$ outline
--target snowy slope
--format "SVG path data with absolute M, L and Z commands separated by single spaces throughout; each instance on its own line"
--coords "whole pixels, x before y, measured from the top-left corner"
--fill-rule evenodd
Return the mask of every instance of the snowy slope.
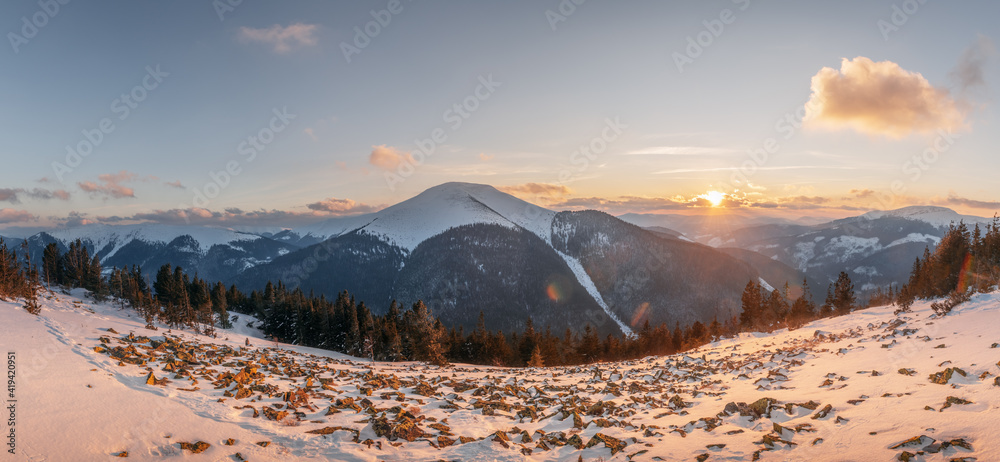
M 962 215 L 948 208 L 935 206 L 911 206 L 887 211 L 872 211 L 861 215 L 862 218 L 871 219 L 875 219 L 887 216 L 926 222 L 940 228 L 945 228 L 951 223 L 959 223 L 961 220 L 971 227 L 976 223 L 985 224 L 991 222 L 991 219 L 976 216 L 966 215 Z
M 934 316 L 927 302 L 916 303 L 912 312 L 894 316 L 892 307 L 873 308 L 842 317 L 820 320 L 792 332 L 745 334 L 678 355 L 580 367 L 517 369 L 459 366 L 444 369 L 413 363 L 372 363 L 329 352 L 280 344 L 227 331 L 211 338 L 180 331 L 148 330 L 129 311 L 59 294 L 44 301 L 41 316 L 28 315 L 16 303 L 0 302 L 0 324 L 6 327 L 2 348 L 16 354 L 16 456 L 13 460 L 103 460 L 127 451 L 129 460 L 189 459 L 194 460 L 480 460 L 691 460 L 706 454 L 709 460 L 895 460 L 907 451 L 921 461 L 1000 460 L 998 373 L 1000 293 L 978 295 L 943 318 Z M 256 386 L 273 389 L 237 399 L 233 395 L 244 364 L 257 365 Z M 168 361 L 188 361 L 189 376 L 163 370 Z M 960 368 L 945 385 L 932 382 L 929 377 L 948 368 Z M 179 443 L 207 442 L 203 453 L 194 454 Z M 287 416 L 288 399 L 302 399 Z M 109 355 L 116 349 L 125 355 L 126 363 Z M 149 373 L 167 383 L 146 383 Z
M 235 241 L 254 241 L 262 238 L 260 236 L 223 229 L 198 226 L 183 226 L 152 224 L 118 225 L 92 224 L 77 227 L 49 232 L 48 234 L 66 245 L 78 239 L 82 241 L 89 241 L 98 251 L 110 245 L 114 248 L 107 254 L 102 257 L 106 259 L 111 257 L 121 248 L 133 240 L 140 240 L 151 243 L 168 243 L 181 236 L 187 235 L 192 237 L 200 245 L 198 250 L 204 255 L 213 245 L 226 245 Z
M 549 243 L 551 221 L 555 213 L 501 192 L 488 185 L 452 182 L 433 187 L 410 199 L 375 213 L 351 217 L 342 217 L 295 229 L 295 234 L 325 239 L 359 229 L 381 237 L 388 242 L 411 251 L 421 242 L 454 227 L 478 223 L 525 228 Z

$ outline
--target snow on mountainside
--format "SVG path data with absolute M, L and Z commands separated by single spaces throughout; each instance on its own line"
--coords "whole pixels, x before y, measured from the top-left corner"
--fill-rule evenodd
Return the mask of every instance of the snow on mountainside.
M 989 223 L 991 219 L 975 216 L 967 215 L 962 215 L 948 208 L 935 206 L 911 206 L 887 211 L 872 211 L 861 215 L 861 218 L 874 219 L 885 217 L 897 217 L 926 222 L 940 228 L 945 228 L 951 223 L 956 223 L 963 221 L 970 227 L 976 223 L 984 224 Z
M 410 199 L 375 213 L 351 217 L 335 218 L 316 224 L 293 229 L 298 236 L 325 239 L 361 229 L 409 251 L 425 240 L 457 226 L 480 223 L 501 225 L 509 227 L 520 226 L 540 237 L 546 242 L 550 242 L 550 227 L 554 212 L 518 199 L 487 185 L 452 182 L 433 187 Z
M 101 255 L 104 259 L 112 257 L 122 247 L 134 240 L 139 240 L 151 243 L 168 243 L 181 236 L 187 235 L 192 237 L 199 245 L 198 251 L 204 255 L 213 245 L 227 245 L 232 242 L 239 241 L 255 241 L 262 238 L 257 235 L 232 231 L 224 229 L 195 226 L 182 226 L 151 224 L 119 225 L 92 224 L 77 227 L 48 232 L 49 235 L 66 245 L 78 239 L 82 241 L 89 241 L 98 252 L 110 245 L 112 249 L 107 253 Z
M 587 366 L 519 369 L 460 365 L 442 368 L 416 363 L 383 363 L 259 339 L 256 330 L 220 331 L 217 339 L 162 327 L 149 331 L 141 318 L 112 304 L 94 303 L 75 294 L 44 296 L 40 316 L 29 315 L 16 303 L 0 301 L 0 324 L 6 327 L 2 348 L 13 353 L 16 432 L 14 460 L 96 460 L 127 454 L 128 460 L 198 459 L 211 460 L 468 460 L 472 461 L 579 460 L 758 460 L 999 460 L 1000 407 L 997 323 L 1000 319 L 1000 293 L 980 294 L 942 318 L 934 315 L 929 302 L 916 302 L 911 312 L 894 315 L 892 306 L 867 309 L 844 316 L 820 320 L 793 331 L 744 334 L 677 355 Z

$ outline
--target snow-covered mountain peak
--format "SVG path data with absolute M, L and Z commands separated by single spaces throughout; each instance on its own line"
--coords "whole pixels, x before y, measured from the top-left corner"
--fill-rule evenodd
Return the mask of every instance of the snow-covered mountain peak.
M 985 218 L 967 215 L 962 215 L 951 209 L 945 207 L 935 206 L 909 206 L 898 209 L 885 211 L 873 211 L 863 214 L 862 217 L 868 219 L 876 219 L 884 217 L 895 217 L 926 222 L 937 227 L 946 227 L 951 223 L 957 223 L 963 221 L 968 224 L 989 222 Z
M 556 213 L 502 192 L 491 186 L 480 184 L 453 182 L 432 187 L 412 198 L 375 213 L 349 217 L 340 217 L 296 229 L 298 235 L 326 239 L 359 229 L 378 236 L 407 250 L 413 250 L 420 242 L 454 227 L 471 224 L 496 224 L 509 227 L 523 227 L 549 243 L 552 218 Z
M 71 242 L 79 239 L 90 244 L 97 250 L 103 249 L 110 244 L 114 248 L 103 257 L 111 257 L 123 246 L 134 240 L 139 240 L 151 243 L 168 243 L 181 236 L 189 236 L 197 241 L 201 252 L 205 252 L 215 245 L 224 245 L 236 241 L 253 241 L 261 238 L 260 236 L 223 229 L 198 226 L 188 226 L 152 224 L 117 225 L 97 224 L 90 224 L 81 226 L 48 232 L 49 235 L 67 245 Z

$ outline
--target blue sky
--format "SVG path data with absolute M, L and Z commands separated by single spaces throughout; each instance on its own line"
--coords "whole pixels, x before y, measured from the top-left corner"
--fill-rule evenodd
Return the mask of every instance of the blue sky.
M 262 2 L 250 0 L 220 11 L 210 2 L 53 2 L 3 2 L 0 26 L 9 42 L 0 53 L 0 154 L 4 171 L 0 185 L 0 231 L 13 235 L 40 228 L 96 222 L 193 222 L 226 226 L 291 226 L 332 216 L 373 211 L 446 181 L 484 182 L 551 208 L 596 208 L 612 212 L 703 213 L 712 207 L 705 193 L 716 190 L 716 208 L 795 216 L 846 216 L 870 209 L 932 203 L 987 217 L 1000 210 L 997 146 L 1000 142 L 993 102 L 998 82 L 995 46 L 1000 5 L 995 2 L 765 2 L 737 0 L 686 2 L 410 2 L 369 1 L 361 2 Z M 823 88 L 845 113 L 830 104 L 802 129 L 781 122 L 817 95 L 810 85 L 823 68 L 832 68 Z M 67 146 L 76 147 L 107 118 L 114 126 L 76 167 L 68 166 Z M 854 76 L 885 71 L 884 85 L 896 86 L 906 101 L 896 109 L 881 87 Z M 366 27 L 378 32 L 346 60 L 344 51 Z M 443 139 L 428 156 L 414 140 L 432 139 L 436 129 Z M 257 135 L 270 139 L 251 159 L 246 150 Z M 771 138 L 773 150 L 763 162 L 747 152 L 764 147 Z M 120 99 L 124 93 L 145 97 L 132 108 Z M 25 32 L 23 18 L 45 25 Z M 219 176 L 235 160 L 239 174 Z M 918 89 L 937 95 L 913 102 Z M 851 95 L 871 95 L 872 104 L 855 101 Z M 841 67 L 844 57 L 858 65 L 848 72 Z M 387 24 L 374 27 L 372 10 Z M 914 156 L 928 156 L 933 162 L 914 162 Z M 689 37 L 708 46 L 690 47 Z

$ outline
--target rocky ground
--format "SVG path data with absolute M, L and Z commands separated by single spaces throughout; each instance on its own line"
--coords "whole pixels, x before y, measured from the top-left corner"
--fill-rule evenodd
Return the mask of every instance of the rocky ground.
M 97 460 L 116 456 L 144 460 L 178 457 L 199 460 L 595 460 L 1000 460 L 1000 442 L 993 430 L 1000 427 L 1000 333 L 1000 294 L 979 295 L 941 319 L 924 303 L 917 303 L 911 313 L 894 314 L 893 307 L 875 308 L 773 334 L 746 334 L 679 355 L 582 367 L 514 369 L 460 365 L 439 368 L 418 363 L 376 363 L 314 349 L 277 344 L 254 337 L 253 330 L 222 332 L 217 339 L 166 329 L 151 330 L 127 311 L 65 295 L 52 295 L 37 318 L 10 303 L 0 303 L 0 324 L 13 327 L 8 348 L 18 352 L 18 451 L 27 460 L 64 460 L 63 455 Z

